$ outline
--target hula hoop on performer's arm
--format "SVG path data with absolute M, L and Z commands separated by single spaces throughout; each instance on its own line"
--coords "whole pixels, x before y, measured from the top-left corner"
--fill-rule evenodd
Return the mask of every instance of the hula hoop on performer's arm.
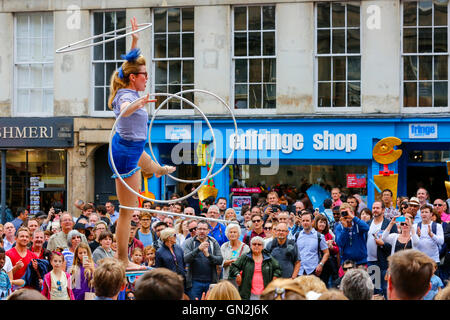
M 76 46 L 85 42 L 90 41 L 97 38 L 105 36 L 109 34 L 123 31 L 131 28 L 131 26 L 125 27 L 120 29 L 114 30 L 97 35 L 78 41 L 62 47 L 56 50 L 56 53 L 64 53 L 79 50 L 90 47 L 102 44 L 119 39 L 120 39 L 138 32 L 140 32 L 152 26 L 152 23 L 143 23 L 138 25 L 138 29 L 130 32 L 97 42 L 92 42 L 88 44 L 80 46 Z

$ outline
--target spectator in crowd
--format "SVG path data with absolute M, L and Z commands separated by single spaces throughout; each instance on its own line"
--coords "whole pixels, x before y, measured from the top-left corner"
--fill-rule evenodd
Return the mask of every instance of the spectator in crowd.
M 241 208 L 241 212 L 240 215 L 244 218 L 240 221 L 241 229 L 241 239 L 239 240 L 242 240 L 247 231 L 246 224 L 246 223 L 251 222 L 252 210 L 249 205 L 245 205 Z M 256 208 L 255 211 L 258 211 L 260 214 L 260 208 L 258 207 L 254 207 Z
M 381 194 L 381 200 L 384 204 L 385 208 L 384 213 L 385 218 L 389 219 L 390 220 L 394 217 L 400 215 L 399 211 L 396 209 L 393 203 L 393 192 L 389 189 L 384 189 Z
M 88 222 L 90 224 L 95 224 L 100 221 L 102 221 L 104 220 L 101 220 L 99 216 L 96 212 L 92 212 L 89 217 Z M 108 223 L 104 221 L 105 222 L 106 224 Z
M 140 266 L 144 265 L 144 252 L 141 248 L 137 247 L 135 247 L 131 253 L 131 261 L 135 264 Z
M 94 285 L 94 290 L 96 295 L 95 300 L 116 300 L 120 292 L 125 289 L 127 283 L 126 274 L 126 270 L 124 264 L 120 261 L 116 259 L 106 258 L 102 262 L 94 271 L 94 277 L 93 281 Z
M 16 218 L 10 222 L 14 225 L 14 226 L 17 231 L 24 223 L 27 220 L 28 216 L 28 210 L 22 207 L 18 207 L 16 213 Z M 25 227 L 27 226 L 25 225 L 24 225 Z
M 431 221 L 433 207 L 428 204 L 420 207 L 421 221 L 413 226 L 417 235 L 420 240 L 417 247 L 418 250 L 423 252 L 435 261 L 439 265 L 440 264 L 439 249 L 444 243 L 444 236 L 443 232 L 442 225 Z
M 368 208 L 364 208 L 361 212 L 360 216 L 361 220 L 362 220 L 367 223 L 373 219 L 373 215 L 372 211 Z
M 399 211 L 401 215 L 406 215 L 404 214 L 408 213 L 408 200 L 406 197 L 406 200 L 400 203 L 399 209 L 400 207 Z
M 17 236 L 16 245 L 12 248 L 6 251 L 6 255 L 10 258 L 13 268 L 12 267 L 13 280 L 17 280 L 22 278 L 26 271 L 28 266 L 32 260 L 38 258 L 33 252 L 29 250 L 27 246 L 30 240 L 30 236 L 28 228 L 24 227 L 20 227 L 17 232 Z
M 153 245 L 154 235 L 151 229 L 151 214 L 147 212 L 143 211 L 140 215 L 140 228 L 137 230 L 136 235 L 136 239 L 140 240 L 142 243 L 144 247 L 151 245 Z
M 366 244 L 367 246 L 367 254 L 368 266 L 377 265 L 381 272 L 381 288 L 375 288 L 375 294 L 382 294 L 386 298 L 386 292 L 387 284 L 385 279 L 385 275 L 388 267 L 387 258 L 391 253 L 392 247 L 390 243 L 382 240 L 383 233 L 390 223 L 390 220 L 385 217 L 385 202 L 381 201 L 375 201 L 372 205 L 373 219 L 366 223 L 369 225 L 368 235 Z M 390 233 L 397 233 L 397 226 L 391 224 Z
M 374 285 L 369 275 L 365 269 L 352 269 L 347 272 L 342 278 L 341 287 L 344 294 L 349 300 L 372 300 L 374 292 Z
M 239 292 L 233 284 L 229 281 L 225 280 L 221 280 L 211 288 L 208 292 L 206 296 L 206 300 L 225 300 L 229 301 L 234 300 L 241 300 L 241 298 L 239 294 Z
M 261 296 L 260 295 L 260 300 L 306 300 L 306 292 L 300 287 L 298 283 L 292 279 L 279 278 L 270 282 L 264 290 Z
M 142 213 L 138 210 L 134 210 L 132 214 L 131 222 L 132 220 L 136 225 L 137 228 L 140 228 L 140 213 Z
M 6 299 L 11 301 L 18 300 L 22 301 L 25 300 L 48 300 L 47 298 L 43 296 L 40 292 L 34 289 L 24 288 L 16 290 Z
M 107 224 L 103 221 L 99 221 L 99 222 L 95 224 L 93 230 L 93 234 L 95 235 L 95 239 L 89 245 L 92 253 L 93 252 L 94 252 L 96 248 L 100 246 L 100 244 L 99 237 L 101 233 L 108 230 Z
M 320 278 L 313 275 L 303 275 L 298 277 L 294 280 L 301 289 L 306 293 L 305 296 L 307 300 L 317 300 L 320 295 L 328 291 L 324 282 L 320 280 Z
M 184 253 L 182 248 L 176 244 L 176 237 L 177 237 L 175 229 L 171 228 L 167 228 L 161 231 L 161 240 L 163 241 L 163 245 L 156 251 L 155 262 L 155 268 L 166 268 L 175 272 L 183 277 L 183 280 L 186 276 L 184 257 Z
M 74 258 L 75 251 L 77 247 L 81 242 L 81 233 L 80 233 L 76 230 L 71 230 L 68 235 L 67 240 L 67 244 L 62 253 L 64 257 L 65 264 L 64 267 L 64 271 L 68 272 L 70 273 Z
M 240 256 L 249 252 L 250 248 L 244 243 L 239 240 L 241 232 L 240 226 L 234 223 L 230 223 L 226 228 L 225 233 L 229 241 L 225 242 L 221 247 L 221 252 L 223 259 L 223 265 L 222 263 L 223 270 L 223 279 L 228 279 L 229 275 L 229 271 L 231 264 L 237 260 Z
M 15 244 L 16 240 L 16 235 L 15 237 L 16 232 L 16 228 L 14 226 L 11 222 L 6 222 L 4 226 L 4 247 L 5 251 L 7 251 L 11 249 Z
M 267 246 L 272 240 L 276 238 L 275 229 L 275 228 L 278 223 L 279 222 L 273 222 L 268 220 L 264 223 L 264 227 L 263 228 L 266 235 L 266 236 L 264 239 L 264 248 L 267 248 Z
M 51 260 L 52 270 L 44 275 L 44 279 L 43 288 L 41 294 L 45 296 L 48 300 L 74 300 L 74 297 L 72 289 L 71 277 L 69 273 L 64 271 L 64 258 L 63 254 L 57 251 L 52 252 Z
M 35 230 L 39 229 L 39 223 L 37 219 L 36 218 L 32 218 L 27 220 L 27 225 L 26 225 L 30 231 L 31 236 L 32 236 Z
M 266 238 L 266 235 L 263 228 L 263 219 L 260 213 L 254 212 L 256 213 L 252 213 L 251 217 L 252 229 L 251 231 L 247 231 L 245 235 L 244 234 L 243 242 L 249 245 L 252 238 L 258 236 L 262 238 Z
M 281 268 L 281 278 L 296 278 L 299 273 L 300 267 L 300 258 L 298 250 L 294 240 L 287 237 L 288 233 L 288 227 L 286 223 L 281 222 L 277 224 L 277 228 L 275 232 L 276 237 L 267 245 L 267 250 L 278 262 Z
M 330 254 L 328 244 L 327 244 L 324 236 L 313 228 L 313 214 L 307 211 L 305 211 L 301 216 L 303 230 L 298 233 L 295 238 L 295 242 L 298 248 L 301 262 L 299 273 L 299 275 L 309 275 L 314 274 L 319 278 L 328 259 Z
M 171 217 L 165 217 L 163 220 L 166 224 L 168 227 L 173 228 L 174 226 L 174 219 Z
M 450 221 L 450 214 L 448 214 L 448 207 L 447 202 L 441 199 L 435 199 L 433 203 L 433 207 L 436 209 L 440 216 L 442 222 L 449 223 Z
M 119 216 L 119 212 L 115 210 L 115 207 L 113 203 L 109 201 L 105 203 L 105 207 L 107 211 L 107 215 L 108 213 L 110 220 L 111 218 L 111 223 L 114 224 L 118 218 Z
M 175 225 L 176 235 L 177 245 L 181 247 L 186 239 L 186 238 L 189 233 L 188 225 L 189 221 L 186 219 L 178 219 L 177 223 Z
M 91 251 L 89 246 L 84 243 L 80 243 L 77 247 L 75 251 L 74 259 L 71 271 L 72 286 L 72 290 L 74 295 L 74 300 L 92 300 L 93 288 L 93 278 L 94 274 L 95 266 Z
M 4 269 L 5 264 L 6 260 L 6 253 L 3 247 L 0 247 L 0 300 L 4 300 L 10 295 L 12 287 L 12 284 L 8 274 Z
M 183 277 L 176 273 L 166 268 L 155 268 L 145 273 L 137 279 L 135 287 L 135 294 L 136 300 L 183 300 Z
M 69 232 L 73 229 L 74 222 L 71 214 L 65 211 L 61 216 L 60 220 L 61 222 L 61 232 L 56 233 L 51 236 L 48 242 L 47 249 L 53 251 L 59 248 L 63 248 L 67 247 L 67 240 Z M 83 235 L 81 235 L 81 239 L 84 243 L 88 244 L 86 237 Z
M 187 293 L 191 300 L 200 299 L 202 295 L 202 292 L 207 292 L 210 284 L 213 283 L 217 283 L 218 277 L 217 267 L 222 265 L 223 259 L 218 242 L 212 237 L 208 235 L 210 228 L 209 224 L 206 221 L 202 220 L 198 222 L 196 233 L 197 232 L 196 236 L 185 241 L 184 259 L 186 264 L 188 265 L 186 279 L 186 285 Z
M 130 225 L 130 230 L 128 242 L 128 257 L 131 257 L 131 254 L 133 250 L 137 247 L 138 247 L 143 250 L 144 248 L 144 246 L 142 242 L 135 237 L 136 233 L 138 227 L 135 221 L 131 220 Z
M 186 207 L 183 212 L 186 215 L 190 215 L 195 216 L 195 209 L 191 207 Z
M 337 225 L 340 224 L 340 220 L 341 216 L 340 213 L 340 207 L 338 206 L 336 206 L 332 208 L 333 215 L 335 223 L 333 225 L 331 229 L 334 234 L 336 233 L 335 230 Z
M 341 261 L 350 260 L 355 261 L 357 265 L 365 265 L 367 262 L 367 247 L 366 243 L 367 239 L 367 234 L 369 230 L 369 226 L 363 221 L 356 217 L 351 206 L 345 203 L 340 206 L 340 216 L 341 214 L 340 223 L 335 227 L 336 243 L 338 244 L 341 257 Z
M 335 187 L 336 188 L 332 188 L 331 192 L 332 200 L 333 200 L 332 207 L 339 206 L 341 206 L 343 203 L 341 199 L 341 192 L 339 188 Z
M 164 222 L 162 221 L 156 223 L 154 228 L 156 237 L 153 240 L 153 245 L 157 251 L 162 245 L 162 242 L 160 238 L 160 232 L 169 226 Z
M 332 203 L 333 203 L 331 199 L 328 198 L 323 201 L 324 211 L 323 213 L 327 219 L 330 226 L 330 230 L 332 229 L 335 222 L 334 219 L 332 208 Z
M 79 220 L 84 218 L 85 219 L 89 222 L 89 219 L 91 215 L 92 214 L 96 211 L 95 210 L 93 206 L 89 204 L 85 204 L 83 207 L 81 215 L 80 215 L 76 221 L 77 222 L 79 222 Z
M 342 276 L 341 276 L 333 282 L 333 287 L 339 289 L 341 289 L 341 284 L 343 276 L 350 270 L 355 269 L 356 267 L 356 265 L 354 261 L 350 260 L 345 260 L 342 266 L 343 273 Z
M 450 250 L 448 250 L 445 254 L 443 263 L 440 268 L 440 275 L 441 279 L 445 281 L 449 279 L 450 277 Z M 444 240 L 447 247 L 448 248 L 450 248 L 450 223 L 447 223 L 445 230 L 444 236 Z
M 382 239 L 385 243 L 389 243 L 391 246 L 391 250 L 390 255 L 401 250 L 413 249 L 417 249 L 419 241 L 414 228 L 412 228 L 412 219 L 409 214 L 405 216 L 405 221 L 399 222 L 400 229 L 399 233 L 391 232 L 391 229 L 396 225 L 398 217 L 393 217 L 386 229 L 383 231 Z
M 268 219 L 272 219 L 277 216 L 278 213 L 282 211 L 286 211 L 287 209 L 286 205 L 280 203 L 280 200 L 277 192 L 276 191 L 272 191 L 268 193 L 267 198 L 268 205 L 266 207 L 264 211 L 264 215 L 263 217 L 265 222 Z
M 267 285 L 273 280 L 281 276 L 281 269 L 279 263 L 269 254 L 263 250 L 264 246 L 264 241 L 262 237 L 256 236 L 251 239 L 250 244 L 250 252 L 242 256 L 232 263 L 230 268 L 229 279 L 235 279 L 239 287 L 239 292 L 242 299 L 258 300 Z
M 231 221 L 234 220 L 238 220 L 235 210 L 232 208 L 228 208 L 227 210 L 226 208 L 223 218 L 225 220 Z
M 346 202 L 352 206 L 353 212 L 355 212 L 355 214 L 359 216 L 359 210 L 358 212 L 359 206 L 359 202 L 357 198 L 351 195 L 349 197 L 348 195 Z
M 328 220 L 325 215 L 319 214 L 314 220 L 313 226 L 315 230 L 323 235 L 328 246 L 330 256 L 324 265 L 323 270 L 320 276 L 321 280 L 328 286 L 330 281 L 333 282 L 339 277 L 338 272 L 340 265 L 339 247 L 337 245 L 334 240 L 334 235 L 330 231 Z
M 211 232 L 210 230 L 209 236 L 211 236 L 215 239 L 216 239 L 220 246 L 224 243 L 228 241 L 228 239 L 226 236 L 225 232 L 226 226 L 221 223 L 214 221 L 209 221 L 210 227 Z M 215 205 L 211 205 L 208 209 L 206 216 L 208 218 L 218 219 L 220 218 L 220 214 L 219 207 Z
M 111 220 L 108 216 L 106 208 L 104 205 L 97 205 L 95 209 L 97 214 L 101 220 L 106 222 L 109 229 L 112 225 Z
M 424 253 L 413 249 L 402 250 L 392 255 L 388 258 L 389 262 L 388 277 L 388 300 L 421 300 L 431 288 L 430 280 L 434 272 L 434 261 Z
M 100 234 L 99 238 L 100 246 L 95 249 L 93 253 L 93 259 L 95 264 L 99 264 L 99 261 L 105 258 L 114 258 L 114 256 L 115 252 L 111 249 L 111 245 L 113 237 L 113 234 L 109 231 L 104 231 Z
M 188 221 L 188 228 L 189 234 L 187 235 L 185 240 L 186 240 L 191 237 L 194 237 L 196 235 L 197 221 L 196 219 L 192 219 Z M 184 251 L 184 246 L 185 242 L 183 242 L 182 247 Z
M 219 197 L 216 202 L 216 205 L 219 209 L 219 215 L 222 219 L 224 216 L 225 212 L 227 208 L 227 199 L 224 197 Z
M 32 240 L 32 244 L 30 250 L 36 255 L 38 259 L 44 259 L 50 262 L 50 260 L 51 252 L 45 248 L 44 247 L 45 236 L 43 231 L 39 229 L 36 229 L 33 234 Z
M 416 197 L 411 197 L 408 202 L 408 208 L 407 213 L 411 214 L 413 218 L 413 223 L 415 224 L 421 221 L 420 213 L 418 213 L 420 206 L 419 199 Z
M 427 293 L 423 298 L 423 300 L 433 300 L 434 298 L 441 289 L 444 288 L 444 285 L 441 279 L 436 274 L 438 267 L 436 263 L 434 265 L 434 272 L 435 272 L 432 276 L 430 280 L 431 286 L 430 290 Z

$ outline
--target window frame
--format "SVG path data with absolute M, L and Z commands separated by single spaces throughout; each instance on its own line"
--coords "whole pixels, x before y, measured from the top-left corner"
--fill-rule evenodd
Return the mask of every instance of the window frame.
M 235 64 L 237 59 L 246 60 L 248 61 L 252 59 L 275 59 L 275 64 L 277 67 L 278 59 L 277 49 L 278 51 L 277 41 L 278 37 L 277 32 L 278 28 L 277 27 L 278 21 L 277 16 L 278 6 L 274 3 L 258 4 L 244 5 L 240 4 L 236 5 L 232 5 L 231 16 L 230 50 L 231 64 L 231 75 L 230 79 L 231 83 L 230 85 L 231 91 L 230 98 L 230 106 L 235 114 L 240 115 L 272 115 L 277 113 L 277 81 L 276 83 L 278 68 L 276 68 L 275 90 L 275 108 L 251 108 L 239 109 L 234 107 L 235 97 Z M 247 56 L 235 56 L 234 38 L 235 32 L 235 23 L 234 17 L 235 8 L 242 7 L 247 8 L 247 13 L 249 7 L 265 7 L 273 6 L 275 9 L 275 22 L 274 20 L 275 29 L 266 30 L 266 32 L 274 32 L 275 36 L 274 40 L 275 46 L 275 54 L 268 56 L 261 55 L 259 56 L 248 56 L 248 46 L 249 44 L 248 37 L 249 29 L 244 30 L 247 35 Z M 247 80 L 248 78 L 250 65 L 248 62 L 247 67 Z M 261 53 L 263 53 L 263 38 L 261 38 Z M 259 31 L 262 35 L 265 31 L 262 27 Z M 246 16 L 247 27 L 248 25 L 248 13 Z M 246 82 L 247 86 L 251 84 L 251 82 Z M 264 82 L 260 82 L 261 86 L 264 86 Z M 263 19 L 262 14 L 260 19 Z
M 105 105 L 105 110 L 95 110 L 95 88 L 96 90 L 95 81 L 95 63 L 103 63 L 105 66 L 105 73 L 106 71 L 106 63 L 117 63 L 121 64 L 124 60 L 123 59 L 109 60 L 104 60 L 105 52 L 103 48 L 103 60 L 94 60 L 94 45 L 90 49 L 90 71 L 90 83 L 89 104 L 90 116 L 95 117 L 114 117 L 114 111 L 107 107 L 108 97 L 105 97 L 106 104 Z M 94 14 L 99 13 L 116 12 L 121 11 L 125 12 L 125 20 L 127 23 L 126 16 L 126 9 L 118 8 L 113 9 L 105 10 L 91 10 L 90 15 L 90 20 L 91 24 L 90 28 L 92 37 L 94 34 L 94 30 L 95 26 L 94 19 Z M 105 28 L 104 19 L 103 21 L 103 31 Z M 108 81 L 110 77 L 106 76 L 106 80 Z M 125 48 L 127 53 L 126 42 L 125 44 Z M 114 41 L 114 46 L 116 46 L 116 41 Z M 107 88 L 106 84 L 104 87 Z
M 17 41 L 18 15 L 23 15 L 28 17 L 28 30 L 30 30 L 30 21 L 31 15 L 35 15 L 39 14 L 41 19 L 41 49 L 43 42 L 43 15 L 47 14 L 51 15 L 52 23 L 52 27 L 53 47 L 55 43 L 55 18 L 53 12 L 39 11 L 37 12 L 16 12 L 14 15 L 14 24 L 13 28 L 14 32 L 13 47 L 13 81 L 12 96 L 13 100 L 11 113 L 13 117 L 49 117 L 54 115 L 54 99 L 55 95 L 54 80 L 54 67 L 55 57 L 53 54 L 53 60 L 46 62 L 38 62 L 34 61 L 18 62 L 18 45 Z M 52 99 L 53 103 L 50 111 L 43 112 L 41 111 L 33 112 L 19 112 L 18 109 L 18 89 L 19 91 L 18 82 L 18 65 L 28 66 L 33 65 L 41 65 L 44 69 L 44 65 L 51 65 L 53 70 L 52 77 Z M 44 98 L 43 94 L 45 89 L 50 89 L 50 87 L 40 86 L 42 103 L 44 103 L 43 98 Z M 30 90 L 34 88 L 28 87 L 28 104 L 30 104 L 31 94 Z M 43 69 L 41 78 L 42 84 L 44 83 L 44 71 Z M 31 71 L 28 75 L 31 76 Z
M 450 32 L 450 6 L 448 2 L 447 7 L 447 52 L 445 53 L 436 52 L 426 53 L 403 53 L 404 18 L 403 20 L 404 6 L 404 2 L 416 2 L 417 4 L 421 1 L 413 0 L 402 0 L 400 4 L 400 72 L 399 87 L 400 91 L 399 95 L 400 101 L 401 113 L 408 114 L 412 114 L 417 113 L 421 114 L 432 113 L 441 113 L 450 111 L 450 52 L 449 48 Z M 432 106 L 428 107 L 423 106 L 409 107 L 404 107 L 404 57 L 408 57 L 410 56 L 414 56 L 418 58 L 422 56 L 427 56 L 431 57 L 440 56 L 447 56 L 447 107 L 436 107 Z M 417 83 L 416 96 L 419 100 L 419 79 L 415 80 L 417 81 L 409 80 L 406 82 Z M 434 105 L 434 83 L 437 82 L 433 79 L 425 81 L 432 84 L 432 100 Z M 433 2 L 432 11 L 432 30 L 435 30 L 434 19 L 434 4 Z M 432 63 L 432 75 L 434 78 L 434 63 Z M 415 30 L 419 30 L 419 26 L 417 21 Z M 434 51 L 434 42 L 432 39 L 432 46 Z M 419 46 L 419 41 L 417 41 L 417 46 Z M 436 81 L 439 82 L 445 82 L 443 81 Z M 418 100 L 416 104 L 419 104 Z
M 152 7 L 151 12 L 152 26 L 151 30 L 152 34 L 151 43 L 151 78 L 150 89 L 152 93 L 155 93 L 156 83 L 156 65 L 158 61 L 193 61 L 194 75 L 193 74 L 194 82 L 191 84 L 183 84 L 182 78 L 183 68 L 181 68 L 181 78 L 180 87 L 187 86 L 192 86 L 195 90 L 195 68 L 196 64 L 195 55 L 195 5 L 191 6 L 182 6 L 160 7 Z M 192 8 L 194 13 L 194 31 L 183 31 L 181 28 L 179 32 L 168 32 L 168 20 L 166 15 L 166 28 L 165 35 L 174 34 L 180 34 L 180 57 L 172 58 L 167 57 L 163 58 L 155 58 L 155 50 L 154 41 L 155 37 L 154 24 L 155 19 L 154 15 L 156 9 L 171 9 L 174 8 L 180 9 L 180 27 L 183 23 L 182 18 L 182 9 L 188 8 Z M 186 109 L 181 106 L 181 109 L 168 109 L 168 104 L 171 100 L 176 101 L 177 99 L 173 98 L 162 108 L 158 112 L 159 115 L 173 116 L 182 115 L 195 115 L 196 110 L 193 106 L 192 109 Z M 194 50 L 192 58 L 186 57 L 182 57 L 182 34 L 193 34 L 193 40 Z M 151 107 L 152 115 L 157 108 L 156 103 L 152 103 Z M 166 75 L 167 82 L 165 86 L 169 86 L 169 82 L 170 70 Z M 195 91 L 194 94 L 194 101 L 191 102 L 195 104 Z M 168 51 L 168 46 L 166 46 L 166 54 Z M 181 103 L 185 103 L 178 99 Z M 164 93 L 169 93 L 168 91 Z
M 326 54 L 318 54 L 317 51 L 318 23 L 317 14 L 318 16 L 318 9 L 317 5 L 322 2 L 315 2 L 314 5 L 314 74 L 313 78 L 314 84 L 313 102 L 315 113 L 324 113 L 328 114 L 331 112 L 343 113 L 344 112 L 350 112 L 361 113 L 363 109 L 363 97 L 362 64 L 362 52 L 364 51 L 362 38 L 363 20 L 361 11 L 362 9 L 362 1 L 338 1 L 336 2 L 332 1 L 330 2 L 326 2 L 330 4 L 330 12 L 332 12 L 332 7 L 333 3 L 337 3 L 345 5 L 345 27 L 332 27 L 332 15 L 330 15 L 330 27 L 326 29 L 330 31 L 330 53 Z M 318 104 L 318 89 L 319 85 L 318 74 L 318 59 L 324 57 L 329 57 L 333 60 L 336 57 L 346 57 L 346 69 L 345 80 L 339 81 L 330 80 L 331 86 L 334 83 L 345 83 L 346 85 L 345 97 L 346 105 L 348 104 L 348 83 L 356 82 L 358 81 L 348 81 L 348 67 L 347 58 L 352 57 L 360 57 L 360 99 L 361 103 L 360 106 L 343 106 L 336 107 L 332 106 L 326 107 L 320 107 Z M 359 53 L 332 53 L 333 37 L 333 30 L 345 30 L 345 51 L 347 51 L 347 33 L 349 29 L 347 25 L 347 4 L 354 5 L 358 4 L 360 10 L 359 19 L 360 17 L 359 26 L 359 42 L 360 48 Z M 355 27 L 350 27 L 350 30 L 358 29 Z M 331 65 L 331 76 L 332 78 L 333 68 Z M 333 96 L 331 95 L 329 100 L 333 101 Z

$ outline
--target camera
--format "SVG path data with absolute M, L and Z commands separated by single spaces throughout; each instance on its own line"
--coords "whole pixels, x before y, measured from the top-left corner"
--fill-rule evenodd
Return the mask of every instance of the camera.
M 343 211 L 342 213 L 341 211 L 341 216 L 344 217 L 348 216 L 348 212 L 347 211 Z
M 277 211 L 281 211 L 281 206 L 277 205 L 271 205 L 272 211 L 275 211 L 273 212 Z

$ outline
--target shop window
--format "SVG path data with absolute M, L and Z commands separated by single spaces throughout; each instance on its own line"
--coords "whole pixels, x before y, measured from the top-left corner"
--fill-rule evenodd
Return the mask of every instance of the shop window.
M 19 207 L 25 207 L 29 209 L 31 205 L 39 206 L 40 210 L 48 211 L 54 202 L 60 202 L 65 206 L 66 180 L 66 173 L 67 159 L 65 150 L 45 149 L 32 149 L 26 150 L 23 149 L 19 150 L 8 150 L 6 158 L 7 167 L 6 168 L 6 203 L 14 212 Z M 37 193 L 31 184 L 35 182 L 39 190 Z
M 155 93 L 177 93 L 184 90 L 194 89 L 194 8 L 158 8 L 153 10 L 153 58 L 154 74 L 153 81 Z M 193 107 L 187 103 L 176 99 L 173 99 L 162 108 L 167 109 L 193 109 Z M 194 92 L 182 94 L 188 101 L 194 102 Z M 156 108 L 168 97 L 162 96 L 157 98 Z
M 403 101 L 403 107 L 406 109 L 413 108 L 415 113 L 418 107 L 431 108 L 448 107 L 448 5 L 447 0 L 436 0 L 434 1 L 404 1 L 402 7 L 402 65 L 403 81 L 402 85 Z M 426 111 L 430 109 L 422 109 Z
M 123 62 L 121 55 L 126 53 L 126 38 L 120 38 L 100 45 L 94 46 L 93 51 L 92 71 L 93 77 L 93 103 L 95 112 L 109 111 L 108 104 L 110 81 L 111 76 L 120 66 Z M 125 11 L 111 11 L 107 12 L 93 12 L 93 35 L 97 35 L 126 27 L 126 15 Z M 114 32 L 102 37 L 96 38 L 93 42 L 98 42 L 106 40 L 122 34 L 130 30 L 125 30 L 118 32 Z
M 53 115 L 53 71 L 54 49 L 53 33 L 54 26 L 52 13 L 19 13 L 16 15 L 15 34 L 15 108 L 15 114 L 20 116 Z
M 316 72 L 317 76 L 316 95 L 317 98 L 316 103 L 318 108 L 336 108 L 357 107 L 361 107 L 361 57 L 360 38 L 361 34 L 360 21 L 360 7 L 359 3 L 318 2 L 316 8 Z
M 272 109 L 276 108 L 276 35 L 275 6 L 239 6 L 233 8 L 233 58 L 234 88 L 234 107 L 237 109 Z

